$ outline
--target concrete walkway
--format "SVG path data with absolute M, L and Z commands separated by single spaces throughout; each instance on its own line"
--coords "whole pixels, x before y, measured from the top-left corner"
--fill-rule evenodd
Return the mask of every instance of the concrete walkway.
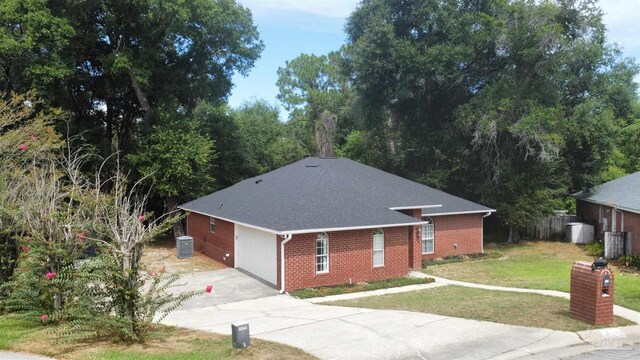
M 495 357 L 498 358 L 554 359 L 561 359 L 599 350 L 598 354 L 616 353 L 627 354 L 629 348 L 638 350 L 629 344 L 640 344 L 640 325 L 618 328 L 607 328 L 581 331 L 577 333 L 582 342 L 565 348 L 556 348 L 533 353 L 529 348 L 514 349 Z M 347 300 L 371 296 L 375 296 L 435 288 L 440 286 L 453 285 L 496 291 L 503 291 L 523 293 L 531 293 L 570 299 L 570 294 L 560 291 L 516 288 L 508 287 L 487 285 L 451 280 L 425 274 L 421 272 L 412 272 L 410 276 L 418 278 L 434 278 L 436 282 L 428 284 L 416 285 L 387 289 L 307 299 L 308 302 L 319 303 L 341 300 Z M 636 323 L 640 324 L 640 313 L 636 311 L 615 305 L 613 310 L 616 315 Z
M 496 358 L 511 359 L 534 353 L 550 352 L 556 349 L 578 346 L 586 343 L 576 333 L 501 324 L 421 313 L 390 310 L 377 310 L 313 304 L 307 301 L 293 298 L 287 295 L 279 295 L 269 297 L 221 305 L 175 311 L 164 320 L 166 324 L 230 335 L 232 322 L 248 320 L 251 335 L 257 338 L 274 341 L 297 347 L 323 359 L 491 359 Z M 583 351 L 595 350 L 591 348 Z
M 226 268 L 221 270 L 197 272 L 190 273 L 178 281 L 176 285 L 167 291 L 176 294 L 194 290 L 204 290 L 209 285 L 213 286 L 212 292 L 203 296 L 198 296 L 187 301 L 182 306 L 182 308 L 198 308 L 209 306 L 242 301 L 276 295 L 278 292 L 275 288 L 235 268 Z
M 619 349 L 631 343 L 640 342 L 640 325 L 615 328 L 590 330 L 577 333 L 509 325 L 421 313 L 390 310 L 379 310 L 323 305 L 317 303 L 428 289 L 448 285 L 465 286 L 489 290 L 521 292 L 568 298 L 569 294 L 557 291 L 513 288 L 469 283 L 435 277 L 436 283 L 416 285 L 303 300 L 284 295 L 279 295 L 232 303 L 183 309 L 173 312 L 163 322 L 167 324 L 230 335 L 232 322 L 248 321 L 251 335 L 256 338 L 279 342 L 299 348 L 323 359 L 491 359 L 559 359 L 605 349 Z M 640 323 L 640 313 L 617 306 L 614 311 L 617 315 Z M 416 277 L 432 277 L 416 271 L 410 275 Z
M 53 360 L 53 358 L 39 356 L 37 355 L 33 355 L 29 354 L 19 353 L 0 351 L 0 359 L 5 360 Z

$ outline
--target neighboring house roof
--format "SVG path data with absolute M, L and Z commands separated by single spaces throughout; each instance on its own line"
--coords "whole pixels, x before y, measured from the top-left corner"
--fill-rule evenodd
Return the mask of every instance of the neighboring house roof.
M 324 158 L 310 157 L 253 178 L 244 180 L 230 187 L 181 205 L 181 209 L 227 220 L 280 234 L 325 231 L 344 229 L 417 225 L 424 222 L 395 210 L 423 208 L 423 214 L 486 213 L 494 210 L 403 178 L 345 158 Z
M 617 207 L 620 210 L 624 210 L 632 212 L 640 213 L 640 171 L 635 173 L 616 179 L 594 187 L 586 191 L 574 193 L 573 196 L 579 199 L 598 204 Z

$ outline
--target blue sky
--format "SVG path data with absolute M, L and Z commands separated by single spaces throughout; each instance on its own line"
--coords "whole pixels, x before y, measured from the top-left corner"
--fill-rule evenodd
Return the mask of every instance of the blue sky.
M 276 85 L 278 67 L 283 67 L 286 61 L 293 59 L 303 53 L 322 55 L 340 48 L 345 42 L 344 24 L 348 16 L 357 6 L 359 0 L 238 0 L 238 2 L 252 11 L 254 22 L 257 26 L 265 46 L 263 53 L 246 78 L 236 74 L 233 79 L 235 85 L 229 100 L 230 106 L 235 107 L 254 98 L 263 99 L 281 108 L 281 118 L 286 120 L 286 114 L 276 98 L 278 91 Z M 640 0 L 601 0 L 600 5 L 604 12 L 604 20 L 607 27 L 609 40 L 618 44 L 623 50 L 625 56 L 640 59 Z

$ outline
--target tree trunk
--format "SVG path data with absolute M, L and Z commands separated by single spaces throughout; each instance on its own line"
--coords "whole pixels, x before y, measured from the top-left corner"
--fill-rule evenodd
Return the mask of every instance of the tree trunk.
M 176 238 L 184 235 L 184 231 L 181 220 L 175 222 L 172 226 L 172 227 L 175 239 Z M 177 207 L 178 203 L 177 199 L 173 197 L 169 197 L 167 200 L 167 204 L 168 210 L 169 212 L 174 211 Z
M 397 116 L 392 110 L 387 121 L 387 140 L 389 148 L 390 155 L 395 158 L 397 154 L 397 139 L 398 123 Z
M 320 121 L 316 122 L 316 130 L 314 133 L 314 138 L 316 145 L 316 151 L 318 156 L 323 157 L 331 157 L 335 156 L 334 151 L 334 142 L 337 126 L 337 116 L 326 110 L 324 110 L 320 116 Z
M 149 117 L 151 113 L 151 108 L 146 95 L 142 89 L 135 76 L 132 70 L 128 68 L 128 73 L 131 83 L 132 87 L 133 87 L 137 98 L 140 105 L 145 114 L 145 118 Z
M 106 145 L 110 152 L 114 152 L 119 151 L 117 147 L 113 148 L 116 143 L 114 143 L 114 134 L 113 130 L 114 120 L 114 113 L 113 106 L 111 105 L 109 99 L 106 102 L 106 135 L 104 140 L 107 142 Z
M 509 225 L 509 233 L 507 241 L 507 243 L 513 243 L 513 225 Z
M 59 293 L 54 295 L 54 309 L 58 310 L 61 309 L 63 302 L 63 294 Z

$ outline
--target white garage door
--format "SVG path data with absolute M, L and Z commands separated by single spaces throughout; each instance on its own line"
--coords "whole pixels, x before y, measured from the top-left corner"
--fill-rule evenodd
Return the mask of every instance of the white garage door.
M 235 224 L 235 229 L 235 266 L 243 269 L 263 279 L 272 284 L 277 284 L 277 246 L 276 235 L 270 233 Z

